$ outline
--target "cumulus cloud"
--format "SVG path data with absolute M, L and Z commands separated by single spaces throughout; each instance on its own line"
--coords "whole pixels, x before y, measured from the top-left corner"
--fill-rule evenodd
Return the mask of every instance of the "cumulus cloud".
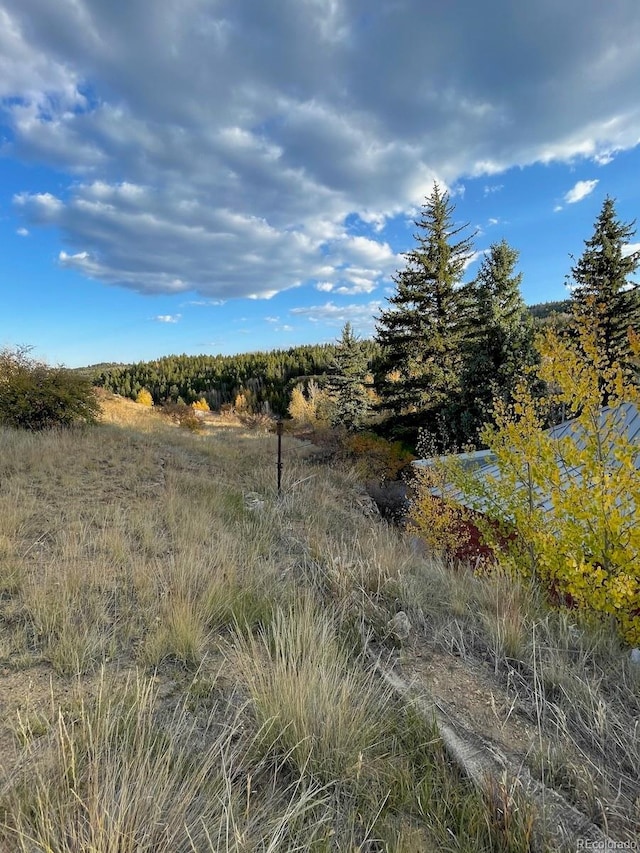
M 19 227 L 16 232 L 19 236 L 23 237 L 27 237 L 30 233 L 28 229 L 23 227 Z
M 516 165 L 589 157 L 601 164 L 638 143 L 640 128 L 637 82 L 640 71 L 640 4 L 624 0 L 612 7 L 597 0 L 539 0 L 534 6 L 510 2 L 443 4 L 437 16 L 416 14 L 416 5 L 405 0 L 362 6 L 360 0 L 287 0 L 271 5 L 260 0 L 154 1 L 153 22 L 144 0 L 118 4 L 83 0 L 0 0 L 0 100 L 8 132 L 4 152 L 68 173 L 68 185 L 52 195 L 45 186 L 15 196 L 27 226 L 54 226 L 62 236 L 60 263 L 98 281 L 147 293 L 199 292 L 203 299 L 262 298 L 308 282 L 332 293 L 366 294 L 385 284 L 397 263 L 383 234 L 391 217 L 411 214 L 436 181 L 459 189 L 464 176 L 488 176 L 485 195 L 502 187 L 488 178 Z M 347 223 L 355 214 L 369 234 L 351 236 Z
M 622 256 L 627 257 L 636 253 L 640 253 L 640 243 L 633 243 L 627 244 L 622 248 Z
M 599 182 L 598 178 L 593 180 L 582 180 L 577 182 L 564 196 L 564 201 L 569 204 L 577 203 L 592 193 Z

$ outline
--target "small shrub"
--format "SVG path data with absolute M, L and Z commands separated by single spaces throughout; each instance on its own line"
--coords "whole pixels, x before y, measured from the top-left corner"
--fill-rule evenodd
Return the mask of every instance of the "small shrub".
M 195 410 L 206 412 L 210 411 L 210 407 L 205 398 L 201 398 L 201 399 L 193 403 L 192 404 L 192 408 Z
M 142 388 L 139 392 L 136 398 L 136 403 L 145 406 L 149 407 L 153 406 L 153 400 L 152 396 L 146 388 Z
M 269 432 L 274 426 L 274 422 L 273 418 L 266 414 L 259 413 L 251 414 L 243 413 L 239 415 L 240 422 L 246 427 L 251 430 L 262 432 Z
M 192 432 L 197 432 L 201 427 L 201 422 L 195 410 L 183 403 L 175 403 L 169 400 L 164 403 L 162 409 L 162 413 L 177 425 Z
M 363 475 L 367 478 L 377 479 L 383 481 L 397 479 L 403 469 L 407 467 L 415 457 L 403 445 L 400 441 L 391 442 L 370 432 L 362 432 L 354 435 L 347 436 L 344 441 L 344 448 L 347 454 L 359 462 L 364 468 Z
M 249 405 L 248 401 L 247 396 L 244 392 L 239 392 L 235 398 L 233 407 L 236 413 L 247 412 L 249 409 Z
M 409 525 L 435 552 L 455 554 L 470 540 L 464 517 L 459 507 L 444 500 L 433 493 L 436 489 L 441 492 L 444 482 L 442 472 L 437 469 L 429 469 L 421 468 L 414 473 L 414 493 L 409 514 Z
M 30 358 L 28 349 L 19 348 L 14 350 L 6 349 L 0 351 L 0 424 L 20 429 L 39 430 L 61 427 L 68 427 L 75 423 L 95 423 L 101 410 L 94 390 L 89 380 L 70 370 L 60 367 L 54 368 Z
M 312 380 L 307 384 L 306 395 L 303 384 L 299 383 L 292 391 L 288 412 L 292 419 L 299 425 L 318 427 L 328 426 L 331 421 L 333 406 L 330 396 L 327 392 L 319 388 L 317 383 Z

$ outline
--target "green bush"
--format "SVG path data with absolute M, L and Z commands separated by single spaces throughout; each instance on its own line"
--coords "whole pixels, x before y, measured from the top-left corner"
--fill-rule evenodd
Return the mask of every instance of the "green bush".
M 60 427 L 67 427 L 75 423 L 95 423 L 101 410 L 91 382 L 78 374 L 62 367 L 52 367 L 29 357 L 29 348 L 0 350 L 0 424 L 20 429 L 39 430 Z

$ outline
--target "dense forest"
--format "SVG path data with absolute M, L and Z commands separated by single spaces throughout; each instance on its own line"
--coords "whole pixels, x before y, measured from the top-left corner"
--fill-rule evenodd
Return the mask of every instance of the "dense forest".
M 98 373 L 94 383 L 123 396 L 134 398 L 144 388 L 150 392 L 155 404 L 169 399 L 190 404 L 204 397 L 211 409 L 217 410 L 225 404 L 234 404 L 240 395 L 244 398 L 243 404 L 251 411 L 264 411 L 282 415 L 286 413 L 293 388 L 300 382 L 306 384 L 313 378 L 322 386 L 331 368 L 338 347 L 333 344 L 299 346 L 281 350 L 233 355 L 168 356 L 154 361 L 120 366 L 112 366 Z M 374 341 L 362 342 L 368 362 L 373 362 L 379 353 L 379 348 Z

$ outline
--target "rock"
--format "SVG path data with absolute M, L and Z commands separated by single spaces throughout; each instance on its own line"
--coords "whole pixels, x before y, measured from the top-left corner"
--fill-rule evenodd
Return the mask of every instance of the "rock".
M 631 662 L 637 665 L 640 665 L 640 648 L 632 648 L 630 656 Z
M 255 492 L 249 492 L 244 495 L 245 508 L 249 511 L 260 511 L 265 507 L 265 502 L 261 495 Z
M 355 505 L 359 511 L 363 513 L 366 517 L 373 518 L 380 518 L 380 511 L 374 499 L 366 493 L 358 493 L 355 498 Z
M 412 626 L 409 619 L 404 611 L 399 611 L 387 624 L 387 630 L 389 635 L 402 642 L 408 639 L 412 630 Z

